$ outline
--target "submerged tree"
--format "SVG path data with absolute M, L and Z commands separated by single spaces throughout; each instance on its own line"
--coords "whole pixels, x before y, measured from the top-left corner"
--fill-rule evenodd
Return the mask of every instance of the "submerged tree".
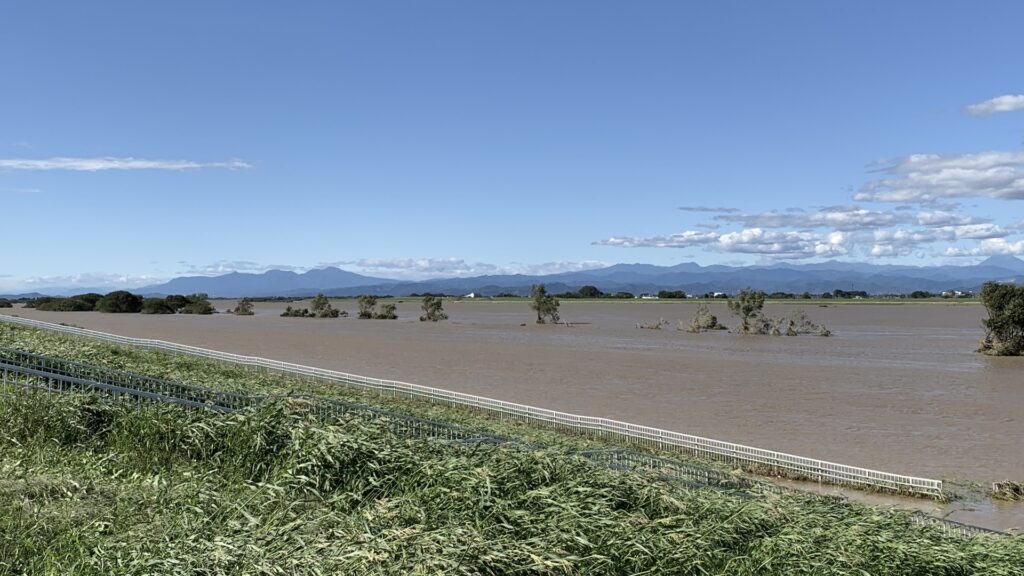
M 728 307 L 731 313 L 740 317 L 741 321 L 740 331 L 745 334 L 754 333 L 758 331 L 752 326 L 751 321 L 760 315 L 764 305 L 765 297 L 765 293 L 747 288 L 740 291 L 735 298 L 728 300 Z
M 831 331 L 821 325 L 816 324 L 801 310 L 797 310 L 787 316 L 777 317 L 766 316 L 763 312 L 765 293 L 761 291 L 755 291 L 748 288 L 740 291 L 735 298 L 729 299 L 728 306 L 730 311 L 741 319 L 740 333 L 746 334 L 778 336 L 782 335 L 793 336 L 816 333 L 821 336 L 831 336 Z
M 727 327 L 719 323 L 717 317 L 711 313 L 707 305 L 702 303 L 698 306 L 697 311 L 687 330 L 692 333 L 700 333 L 713 330 L 726 330 Z
M 185 314 L 207 315 L 214 314 L 216 310 L 209 301 L 207 293 L 197 293 L 186 297 L 188 303 L 180 309 L 180 313 Z
M 329 299 L 319 292 L 311 301 L 311 306 L 313 315 L 319 318 L 336 318 L 339 316 L 340 312 L 331 305 Z
M 282 317 L 307 317 L 311 316 L 309 310 L 305 308 L 293 308 L 292 306 L 288 305 L 284 311 L 279 315 Z
M 167 304 L 177 312 L 179 311 L 189 304 L 189 298 L 183 295 L 179 294 L 172 294 L 165 298 Z
M 236 306 L 231 312 L 232 314 L 242 316 L 247 316 L 254 315 L 253 302 L 247 298 L 243 298 L 238 302 Z
M 544 284 L 537 284 L 532 286 L 531 293 L 532 300 L 530 307 L 537 312 L 537 324 L 543 324 L 548 320 L 553 323 L 557 323 L 560 317 L 558 311 L 560 301 L 552 295 L 548 294 Z
M 175 310 L 168 304 L 164 298 L 144 298 L 140 312 L 144 314 L 175 314 Z
M 986 283 L 981 292 L 981 300 L 988 313 L 988 318 L 982 321 L 986 334 L 979 351 L 989 355 L 1016 356 L 1024 354 L 1024 287 L 1018 287 L 1010 284 Z
M 126 291 L 114 291 L 106 295 L 96 302 L 95 309 L 101 312 L 110 313 L 139 313 L 142 307 L 143 299 L 138 296 Z
M 397 319 L 396 306 L 394 303 L 389 302 L 381 305 L 381 309 L 380 312 L 374 315 L 374 319 Z
M 68 298 L 46 298 L 36 302 L 36 309 L 43 311 L 74 312 L 94 310 L 94 305 L 88 302 L 75 297 Z
M 358 317 L 361 319 L 372 319 L 375 315 L 375 308 L 377 304 L 377 297 L 370 295 L 363 295 L 358 297 L 357 301 L 358 305 Z
M 442 298 L 438 296 L 429 295 L 423 298 L 422 309 L 424 314 L 420 316 L 420 321 L 430 321 L 435 322 L 447 319 L 448 315 L 444 311 Z

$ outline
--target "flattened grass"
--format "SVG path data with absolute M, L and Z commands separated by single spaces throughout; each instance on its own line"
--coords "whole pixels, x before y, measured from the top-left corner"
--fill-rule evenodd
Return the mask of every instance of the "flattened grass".
M 116 404 L 85 395 L 22 394 L 0 400 L 0 574 L 761 574 L 940 574 L 1021 574 L 1024 540 L 983 536 L 968 539 L 944 536 L 933 528 L 915 525 L 904 515 L 795 494 L 750 496 L 689 488 L 627 473 L 615 473 L 557 453 L 484 445 L 465 446 L 395 436 L 388 428 L 358 420 L 324 423 L 309 418 L 301 401 L 270 403 L 255 411 L 223 415 L 162 405 Z
M 526 443 L 542 444 L 565 449 L 594 449 L 628 445 L 622 441 L 604 438 L 597 440 L 569 432 L 547 429 L 534 424 L 502 418 L 469 408 L 382 396 L 375 392 L 337 384 L 319 383 L 286 375 L 259 371 L 248 367 L 195 357 L 119 345 L 92 339 L 0 322 L 0 346 L 12 348 L 110 368 L 118 369 L 213 389 L 252 394 L 274 394 L 307 393 L 385 408 L 425 418 L 444 421 L 502 436 L 514 437 Z M 701 460 L 702 464 L 729 470 L 725 463 Z

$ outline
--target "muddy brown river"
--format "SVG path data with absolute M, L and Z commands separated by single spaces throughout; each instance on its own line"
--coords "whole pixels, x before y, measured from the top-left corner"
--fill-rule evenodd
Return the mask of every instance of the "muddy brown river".
M 451 320 L 434 324 L 419 322 L 419 301 L 398 304 L 399 321 L 356 320 L 353 300 L 335 302 L 353 317 L 327 320 L 278 317 L 285 303 L 256 304 L 256 316 L 158 316 L 44 312 L 16 309 L 2 311 L 46 321 L 61 322 L 129 336 L 153 338 L 444 388 L 574 413 L 611 418 L 852 465 L 918 476 L 985 483 L 1005 479 L 1024 480 L 1024 358 L 991 358 L 976 353 L 985 309 L 972 304 L 849 304 L 801 307 L 813 320 L 830 328 L 834 336 L 766 337 L 717 332 L 696 335 L 675 329 L 678 321 L 688 323 L 697 306 L 692 302 L 645 301 L 562 302 L 562 317 L 573 325 L 536 325 L 526 302 L 463 301 L 444 304 Z M 968 522 L 980 515 L 999 517 L 981 522 L 1001 529 L 1024 525 L 1020 505 L 980 510 L 958 510 L 950 517 Z M 766 314 L 781 316 L 797 306 L 768 304 Z M 728 326 L 736 323 L 722 304 L 711 309 Z M 637 328 L 637 324 L 655 324 L 662 318 L 671 324 L 659 330 Z M 216 301 L 219 311 L 235 302 Z

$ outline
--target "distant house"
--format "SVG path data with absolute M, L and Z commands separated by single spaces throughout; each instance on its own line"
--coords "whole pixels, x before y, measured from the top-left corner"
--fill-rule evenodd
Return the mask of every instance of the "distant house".
M 638 297 L 641 299 L 648 300 L 655 300 L 660 298 L 656 295 L 648 294 L 642 294 Z
M 472 299 L 477 297 L 476 293 L 474 291 L 463 296 L 463 298 L 468 298 Z

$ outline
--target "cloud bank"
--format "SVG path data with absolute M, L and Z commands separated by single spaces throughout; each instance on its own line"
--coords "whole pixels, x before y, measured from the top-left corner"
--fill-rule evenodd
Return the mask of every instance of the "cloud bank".
M 1002 95 L 982 102 L 970 105 L 965 108 L 966 113 L 973 116 L 983 116 L 1020 110 L 1024 110 L 1024 95 Z
M 885 176 L 868 182 L 854 196 L 854 201 L 930 203 L 940 200 L 975 197 L 1010 200 L 1024 199 L 1024 152 L 1009 152 L 989 151 L 972 154 L 950 155 L 921 154 L 908 156 L 882 165 L 880 170 Z
M 55 157 L 46 159 L 0 159 L 0 170 L 17 171 L 51 171 L 56 170 L 92 172 L 110 170 L 169 170 L 226 169 L 235 170 L 252 168 L 250 164 L 240 160 L 232 160 L 224 162 L 199 162 L 188 160 L 165 160 L 143 159 L 128 157 L 123 158 L 109 157 L 96 158 Z
M 330 265 L 352 269 L 365 274 L 383 276 L 404 280 L 416 280 L 445 277 L 466 277 L 486 275 L 542 275 L 585 270 L 606 267 L 608 263 L 601 261 L 560 261 L 535 264 L 515 263 L 501 265 L 479 262 L 469 262 L 463 259 L 453 258 L 400 258 L 396 259 L 376 258 L 355 259 L 319 264 L 323 266 Z

